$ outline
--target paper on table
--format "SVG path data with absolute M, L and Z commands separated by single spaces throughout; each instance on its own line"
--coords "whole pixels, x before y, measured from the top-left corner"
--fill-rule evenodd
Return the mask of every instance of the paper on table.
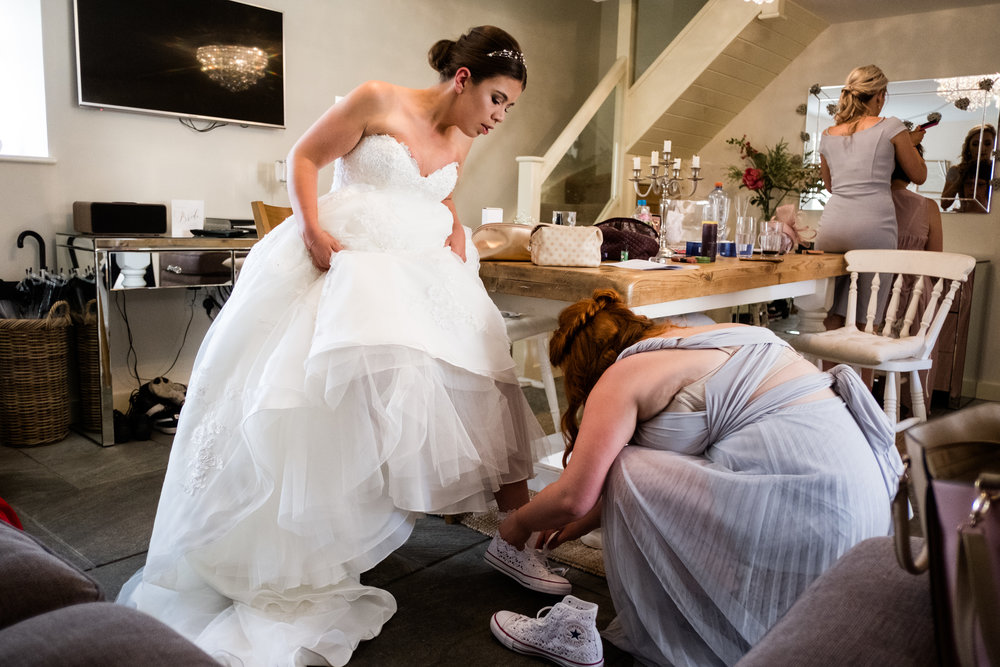
M 633 259 L 624 261 L 605 264 L 607 266 L 637 270 L 677 270 L 697 268 L 697 264 L 687 264 L 675 263 L 663 264 L 646 260 Z

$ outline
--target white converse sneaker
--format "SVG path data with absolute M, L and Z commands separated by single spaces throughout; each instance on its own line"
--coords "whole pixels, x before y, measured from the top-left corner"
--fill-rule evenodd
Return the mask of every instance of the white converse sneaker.
M 551 571 L 542 555 L 537 550 L 527 547 L 520 551 L 505 541 L 497 533 L 490 544 L 485 555 L 486 562 L 499 571 L 513 578 L 526 588 L 545 593 L 564 595 L 572 591 L 572 586 L 567 579 Z
M 597 605 L 567 595 L 560 603 L 540 610 L 535 618 L 508 611 L 498 611 L 492 616 L 490 625 L 492 634 L 506 647 L 522 654 L 540 656 L 564 667 L 600 667 L 604 664 L 602 640 L 596 627 Z

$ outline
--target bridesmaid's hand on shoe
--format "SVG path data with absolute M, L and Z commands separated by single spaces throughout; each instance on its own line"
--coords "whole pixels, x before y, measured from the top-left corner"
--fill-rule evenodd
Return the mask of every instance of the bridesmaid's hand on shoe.
M 531 530 L 526 530 L 518 520 L 516 510 L 510 512 L 500 525 L 498 529 L 498 533 L 503 540 L 512 546 L 519 550 L 523 550 L 527 541 L 531 534 Z
M 547 530 L 540 533 L 535 547 L 540 549 L 544 547 L 550 550 L 555 548 L 566 542 L 578 539 L 595 529 L 600 527 L 601 506 L 599 502 L 588 514 L 576 521 L 570 523 L 559 529 Z

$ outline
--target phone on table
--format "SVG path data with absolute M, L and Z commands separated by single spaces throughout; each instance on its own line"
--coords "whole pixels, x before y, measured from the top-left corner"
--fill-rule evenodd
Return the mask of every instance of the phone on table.
M 929 121 L 922 124 L 917 127 L 921 130 L 926 130 L 939 124 L 940 120 L 935 120 L 933 121 Z

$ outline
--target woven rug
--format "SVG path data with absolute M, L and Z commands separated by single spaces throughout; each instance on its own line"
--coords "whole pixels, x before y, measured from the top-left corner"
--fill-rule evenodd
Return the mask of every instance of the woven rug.
M 572 540 L 561 545 L 548 554 L 550 559 L 596 576 L 605 577 L 602 550 L 589 547 L 578 540 Z M 498 525 L 497 512 L 494 508 L 488 512 L 481 514 L 467 514 L 461 516 L 460 523 L 482 534 L 492 537 L 496 532 Z

